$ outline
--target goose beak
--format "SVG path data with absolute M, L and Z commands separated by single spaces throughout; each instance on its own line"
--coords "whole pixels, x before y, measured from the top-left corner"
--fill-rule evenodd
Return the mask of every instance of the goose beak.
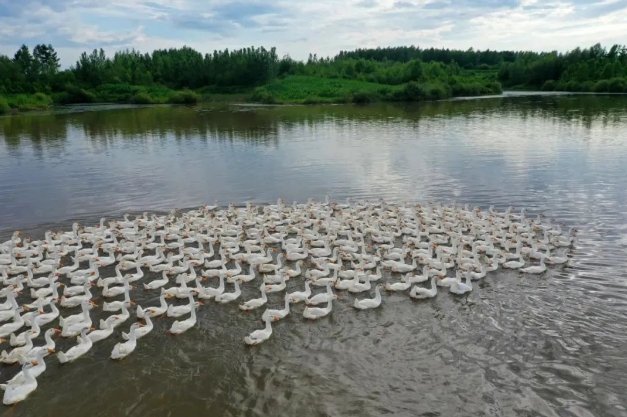
M 55 353 L 55 350 L 54 349 L 48 348 L 47 350 L 49 354 Z

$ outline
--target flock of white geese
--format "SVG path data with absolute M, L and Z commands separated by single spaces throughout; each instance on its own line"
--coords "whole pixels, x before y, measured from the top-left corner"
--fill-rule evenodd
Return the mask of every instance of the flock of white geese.
M 238 303 L 241 311 L 260 310 L 265 327 L 245 336 L 245 344 L 256 345 L 272 336 L 272 323 L 289 315 L 291 304 L 306 303 L 301 315 L 310 321 L 330 315 L 339 290 L 357 294 L 353 304 L 356 309 L 378 308 L 382 302 L 381 290 L 404 292 L 413 299 L 435 298 L 440 287 L 457 295 L 473 291 L 473 282 L 502 267 L 530 274 L 542 274 L 549 264 L 570 263 L 567 253 L 575 241 L 576 228 L 563 233 L 560 225 L 540 215 L 533 220 L 510 207 L 504 212 L 430 203 L 426 205 L 391 204 L 384 201 L 341 204 L 327 200 L 287 205 L 280 199 L 275 205 L 235 207 L 204 206 L 184 213 L 175 211 L 163 216 L 145 214 L 106 224 L 104 218 L 94 227 L 82 227 L 76 222 L 71 231 L 55 233 L 47 231 L 43 240 L 24 239 L 19 231 L 0 246 L 0 336 L 2 340 L 0 359 L 4 364 L 21 364 L 23 370 L 0 386 L 4 391 L 3 404 L 19 403 L 38 387 L 36 378 L 46 369 L 45 357 L 55 352 L 55 337 L 76 337 L 77 344 L 56 356 L 61 363 L 71 363 L 91 350 L 94 343 L 112 336 L 116 328 L 130 319 L 134 291 L 160 291 L 160 305 L 135 307 L 138 321 L 129 326 L 111 352 L 111 359 L 122 359 L 133 352 L 138 341 L 153 330 L 152 319 L 165 316 L 175 318 L 168 332 L 181 334 L 196 325 L 196 309 L 209 300 L 219 303 Z M 100 297 L 106 300 L 101 310 L 111 313 L 95 327 L 90 312 Z M 284 308 L 265 308 L 270 293 L 283 293 Z M 259 298 L 239 300 L 243 284 L 259 288 Z M 287 282 L 299 281 L 299 291 L 286 292 Z M 75 314 L 66 314 L 65 309 L 81 307 Z M 183 299 L 183 303 L 168 303 L 168 299 Z M 43 332 L 43 344 L 33 342 Z

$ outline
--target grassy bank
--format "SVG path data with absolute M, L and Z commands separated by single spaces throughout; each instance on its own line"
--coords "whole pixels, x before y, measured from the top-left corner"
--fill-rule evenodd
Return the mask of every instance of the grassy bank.
M 42 93 L 37 93 L 33 94 L 19 94 L 3 96 L 0 96 L 0 115 L 8 113 L 14 110 L 27 111 L 32 110 L 45 109 L 51 106 L 53 102 L 50 96 Z
M 13 110 L 31 110 L 47 108 L 54 104 L 111 103 L 151 104 L 194 104 L 200 102 L 255 102 L 269 104 L 363 103 L 382 101 L 413 101 L 436 100 L 459 96 L 469 96 L 485 94 L 497 94 L 501 92 L 500 84 L 495 82 L 492 74 L 467 74 L 462 76 L 453 76 L 445 82 L 412 82 L 396 85 L 389 85 L 351 79 L 333 78 L 294 75 L 276 79 L 270 83 L 254 89 L 246 88 L 217 88 L 207 87 L 196 90 L 183 90 L 177 91 L 160 85 L 138 86 L 127 84 L 105 84 L 93 89 L 85 89 L 74 86 L 67 86 L 65 90 L 48 95 L 41 93 L 0 96 L 0 114 L 7 113 Z
M 299 103 L 304 104 L 327 103 L 366 103 L 380 101 L 415 101 L 438 100 L 458 96 L 473 96 L 487 94 L 498 94 L 502 92 L 500 84 L 492 79 L 473 76 L 453 76 L 446 82 L 413 82 L 397 85 L 388 85 L 356 80 L 342 79 L 332 79 L 309 76 L 289 76 L 274 81 L 264 86 L 256 88 L 251 97 L 252 101 L 264 103 Z

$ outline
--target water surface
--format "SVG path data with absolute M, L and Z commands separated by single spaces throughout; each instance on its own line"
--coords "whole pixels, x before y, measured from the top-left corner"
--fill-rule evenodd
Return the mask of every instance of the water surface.
M 483 207 L 527 207 L 533 215 L 541 212 L 581 229 L 572 268 L 554 268 L 541 277 L 525 277 L 505 270 L 489 274 L 468 297 L 457 298 L 441 292 L 433 301 L 411 302 L 405 294 L 386 295 L 381 310 L 357 312 L 351 308 L 352 295 L 344 298 L 329 318 L 307 324 L 300 314 L 302 306 L 275 327 L 273 338 L 252 350 L 244 346 L 242 338 L 260 325 L 256 314 L 241 314 L 235 305 L 202 307 L 197 328 L 175 338 L 163 334 L 171 319 L 156 320 L 154 332 L 138 343 L 137 351 L 119 364 L 106 359 L 120 334 L 96 345 L 84 359 L 63 367 L 52 357 L 34 395 L 11 411 L 17 416 L 93 415 L 97 416 L 260 415 L 379 415 L 627 416 L 626 310 L 627 304 L 627 190 L 627 97 L 550 95 L 453 101 L 407 106 L 385 104 L 366 106 L 76 108 L 57 112 L 0 118 L 0 236 L 4 241 L 14 228 L 39 235 L 47 228 L 60 229 L 75 220 L 95 221 L 102 215 L 192 207 L 219 199 L 224 203 L 291 201 L 325 197 L 371 199 L 382 197 L 392 201 L 457 201 Z M 133 297 L 141 304 L 156 304 L 156 296 L 137 291 Z M 281 305 L 281 295 L 273 295 L 268 304 Z M 248 288 L 242 297 L 249 299 L 256 289 Z M 72 342 L 60 342 L 61 351 Z

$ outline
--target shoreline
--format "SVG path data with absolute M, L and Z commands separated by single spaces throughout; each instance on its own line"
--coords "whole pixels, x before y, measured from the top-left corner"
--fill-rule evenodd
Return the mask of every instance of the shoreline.
M 60 103 L 52 103 L 46 106 L 37 107 L 13 108 L 4 114 L 0 114 L 0 117 L 8 117 L 41 112 L 75 108 L 104 107 L 104 111 L 109 106 L 116 109 L 162 106 L 191 105 L 204 105 L 208 104 L 229 105 L 247 107 L 307 106 L 318 105 L 333 105 L 352 104 L 363 105 L 381 103 L 395 103 L 399 104 L 418 103 L 430 103 L 442 101 L 461 101 L 500 98 L 543 96 L 575 96 L 579 95 L 592 96 L 625 96 L 627 93 L 591 92 L 552 91 L 530 90 L 504 90 L 503 93 L 466 96 L 459 96 L 439 99 L 411 100 L 375 100 L 364 103 L 359 103 L 338 99 L 316 101 L 312 100 L 295 100 L 270 103 L 259 102 L 243 97 L 243 94 L 215 94 L 219 97 L 208 96 L 198 101 L 191 103 L 136 103 L 107 101 L 64 104 Z

